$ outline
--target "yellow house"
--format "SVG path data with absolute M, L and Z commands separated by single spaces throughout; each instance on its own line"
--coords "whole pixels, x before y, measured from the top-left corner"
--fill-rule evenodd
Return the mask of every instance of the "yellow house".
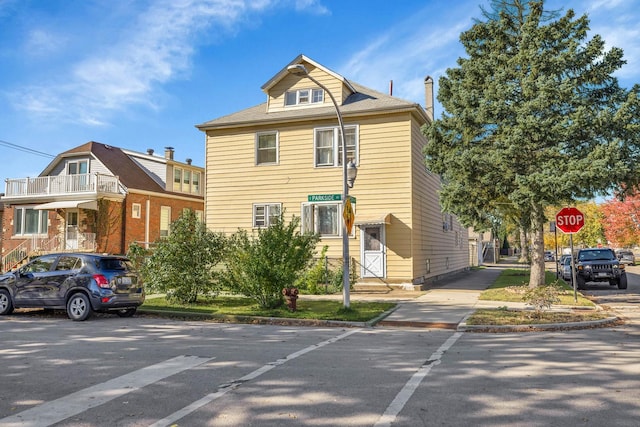
M 268 97 L 265 103 L 200 124 L 198 128 L 206 133 L 206 166 L 205 219 L 210 229 L 231 234 L 241 228 L 250 230 L 269 225 L 270 219 L 284 210 L 285 218 L 295 215 L 301 217 L 302 231 L 318 231 L 322 237 L 320 246 L 328 245 L 328 257 L 342 259 L 343 202 L 342 197 L 343 175 L 338 116 L 343 119 L 347 157 L 357 166 L 357 178 L 349 193 L 355 214 L 354 226 L 348 239 L 350 258 L 361 284 L 414 288 L 445 275 L 469 268 L 468 231 L 452 216 L 441 211 L 438 196 L 440 178 L 425 169 L 422 150 L 427 141 L 420 128 L 433 118 L 433 81 L 429 76 L 425 80 L 426 111 L 420 105 L 378 92 L 351 81 L 301 54 L 261 87 Z M 291 72 L 302 64 L 308 73 L 301 76 Z M 331 95 L 339 108 L 333 106 Z

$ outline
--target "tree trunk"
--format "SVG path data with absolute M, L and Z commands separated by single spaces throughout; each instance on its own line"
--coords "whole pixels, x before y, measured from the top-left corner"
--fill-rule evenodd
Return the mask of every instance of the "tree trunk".
M 531 259 L 531 269 L 529 287 L 534 288 L 545 284 L 545 273 L 544 250 L 544 227 L 546 220 L 543 207 L 535 203 L 532 210 L 531 227 L 532 244 Z
M 527 232 L 522 224 L 519 228 L 520 243 L 521 249 L 519 261 L 521 263 L 529 263 L 529 248 Z

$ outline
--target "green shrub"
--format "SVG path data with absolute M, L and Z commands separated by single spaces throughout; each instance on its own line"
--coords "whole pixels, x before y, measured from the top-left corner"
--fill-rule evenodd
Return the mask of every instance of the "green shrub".
M 261 308 L 275 308 L 281 306 L 284 302 L 282 288 L 292 288 L 299 277 L 309 266 L 313 258 L 315 247 L 320 238 L 318 234 L 303 234 L 299 233 L 300 225 L 300 217 L 293 216 L 289 224 L 285 224 L 283 213 L 267 228 L 259 229 L 256 237 L 250 235 L 244 230 L 238 230 L 229 240 L 229 244 L 225 259 L 226 268 L 222 280 L 223 284 L 228 289 L 256 300 Z
M 216 269 L 217 264 L 222 260 L 224 254 L 225 240 L 224 235 L 207 230 L 206 226 L 196 218 L 195 211 L 187 210 L 175 221 L 170 226 L 170 234 L 166 238 L 162 238 L 156 242 L 151 250 L 147 250 L 137 245 L 132 245 L 127 253 L 138 267 L 148 290 L 154 292 L 165 293 L 169 300 L 183 304 L 196 302 L 199 294 L 216 295 L 219 291 Z

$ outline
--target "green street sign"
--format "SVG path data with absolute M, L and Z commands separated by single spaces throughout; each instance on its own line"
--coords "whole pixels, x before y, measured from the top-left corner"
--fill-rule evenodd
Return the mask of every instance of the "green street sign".
M 308 202 L 322 202 L 337 201 L 341 201 L 342 199 L 342 195 L 340 194 L 319 194 L 317 195 L 308 195 Z M 356 198 L 352 196 L 349 196 L 351 203 L 356 203 Z

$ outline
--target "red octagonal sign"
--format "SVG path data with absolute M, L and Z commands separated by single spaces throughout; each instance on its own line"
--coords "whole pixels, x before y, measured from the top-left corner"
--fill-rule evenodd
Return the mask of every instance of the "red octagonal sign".
M 567 233 L 575 233 L 579 231 L 584 225 L 584 215 L 576 208 L 571 207 L 567 208 L 564 208 L 559 211 L 556 216 L 556 225 L 562 232 Z

